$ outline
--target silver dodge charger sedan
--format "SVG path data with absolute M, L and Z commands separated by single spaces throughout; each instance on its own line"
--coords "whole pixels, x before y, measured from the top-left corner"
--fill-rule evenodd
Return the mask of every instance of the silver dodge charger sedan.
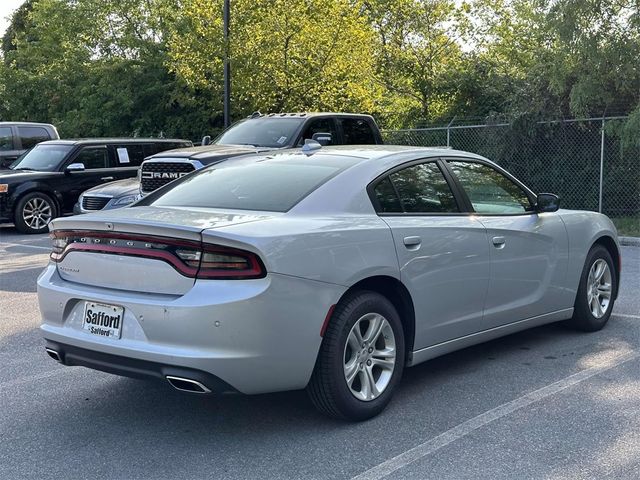
M 80 365 L 121 375 L 162 378 L 178 390 L 203 394 L 226 392 L 253 394 L 306 388 L 313 403 L 324 413 L 341 419 L 362 420 L 382 412 L 397 387 L 405 368 L 452 351 L 538 325 L 562 320 L 583 331 L 601 330 L 611 316 L 620 277 L 620 251 L 615 228 L 607 217 L 593 212 L 558 210 L 558 196 L 544 193 L 536 195 L 513 176 L 483 157 L 456 150 L 384 146 L 332 147 L 254 155 L 208 167 L 165 186 L 128 208 L 53 220 L 51 262 L 38 279 L 38 294 L 48 355 L 66 365 Z

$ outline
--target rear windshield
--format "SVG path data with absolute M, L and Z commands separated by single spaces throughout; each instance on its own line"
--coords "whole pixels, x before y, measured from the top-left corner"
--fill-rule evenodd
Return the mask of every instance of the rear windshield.
M 286 212 L 307 195 L 331 178 L 354 163 L 355 159 L 340 157 L 317 157 L 316 161 L 310 161 L 303 155 L 283 155 L 283 159 L 270 158 L 250 164 L 242 163 L 230 166 L 228 162 L 207 168 L 173 183 L 173 187 L 157 196 L 142 200 L 138 205 L 215 208 L 282 212 Z
M 61 164 L 68 153 L 74 148 L 73 145 L 65 145 L 55 144 L 57 145 L 38 144 L 15 161 L 9 168 L 16 170 L 53 171 L 58 171 Z
M 214 143 L 224 145 L 251 145 L 259 147 L 269 147 L 280 148 L 285 146 L 291 144 L 293 136 L 304 120 L 300 118 L 293 118 L 261 117 L 253 119 L 245 119 L 235 124 L 226 131 L 221 134 Z

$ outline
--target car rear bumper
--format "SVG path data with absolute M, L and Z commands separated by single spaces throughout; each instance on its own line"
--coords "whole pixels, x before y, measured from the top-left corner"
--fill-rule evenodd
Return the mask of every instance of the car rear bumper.
M 61 279 L 54 264 L 50 264 L 38 279 L 38 297 L 43 320 L 41 330 L 49 345 L 59 346 L 64 364 L 80 365 L 121 374 L 160 377 L 173 370 L 196 372 L 212 376 L 241 393 L 252 394 L 305 388 L 312 373 L 321 341 L 320 331 L 328 310 L 345 291 L 345 287 L 271 273 L 264 279 L 234 281 L 198 280 L 186 294 L 180 296 L 140 293 L 89 286 Z M 121 339 L 99 337 L 81 329 L 85 301 L 99 302 L 124 307 Z

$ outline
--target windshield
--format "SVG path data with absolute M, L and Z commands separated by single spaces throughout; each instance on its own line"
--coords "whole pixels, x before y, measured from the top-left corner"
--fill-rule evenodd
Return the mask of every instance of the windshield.
M 291 144 L 293 136 L 303 121 L 302 118 L 260 117 L 259 118 L 247 119 L 239 121 L 218 137 L 214 143 L 224 145 L 251 145 L 259 147 L 267 147 L 280 148 Z
M 54 145 L 39 144 L 27 152 L 12 164 L 9 168 L 16 170 L 50 171 L 57 171 L 61 163 L 68 153 L 73 149 L 73 145 L 62 145 L 58 144 Z
M 215 168 L 207 168 L 173 183 L 174 187 L 154 199 L 143 200 L 137 205 L 144 205 L 182 207 L 196 207 L 285 212 L 289 210 L 303 198 L 338 173 L 354 163 L 357 159 L 346 157 L 323 157 L 315 161 L 299 155 L 284 155 L 277 158 L 267 157 L 254 163 L 231 166 L 223 163 Z

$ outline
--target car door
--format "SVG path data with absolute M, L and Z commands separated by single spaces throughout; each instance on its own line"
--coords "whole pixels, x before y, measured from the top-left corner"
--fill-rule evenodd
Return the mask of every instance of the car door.
M 469 206 L 475 213 L 477 220 L 486 227 L 491 255 L 491 274 L 484 314 L 484 323 L 490 328 L 554 312 L 563 309 L 562 295 L 568 260 L 568 239 L 564 224 L 557 213 L 537 213 L 534 208 L 535 197 L 526 187 L 504 171 L 486 162 L 474 160 L 448 159 L 447 164 L 465 196 Z
M 61 180 L 60 191 L 63 202 L 63 207 L 65 211 L 71 211 L 74 205 L 82 192 L 99 184 L 114 180 L 114 171 L 108 149 L 106 145 L 88 145 L 80 148 L 76 153 L 72 154 L 70 159 L 65 162 L 63 169 L 72 164 L 84 164 L 84 170 L 80 171 L 65 171 L 65 178 Z
M 416 318 L 414 350 L 423 348 L 476 332 L 482 329 L 483 308 L 489 280 L 490 255 L 485 227 L 477 219 L 463 212 L 448 180 L 445 176 L 441 162 L 436 159 L 429 159 L 403 165 L 389 172 L 372 183 L 369 190 L 379 215 L 391 228 L 400 268 L 401 280 L 409 291 L 413 300 Z

